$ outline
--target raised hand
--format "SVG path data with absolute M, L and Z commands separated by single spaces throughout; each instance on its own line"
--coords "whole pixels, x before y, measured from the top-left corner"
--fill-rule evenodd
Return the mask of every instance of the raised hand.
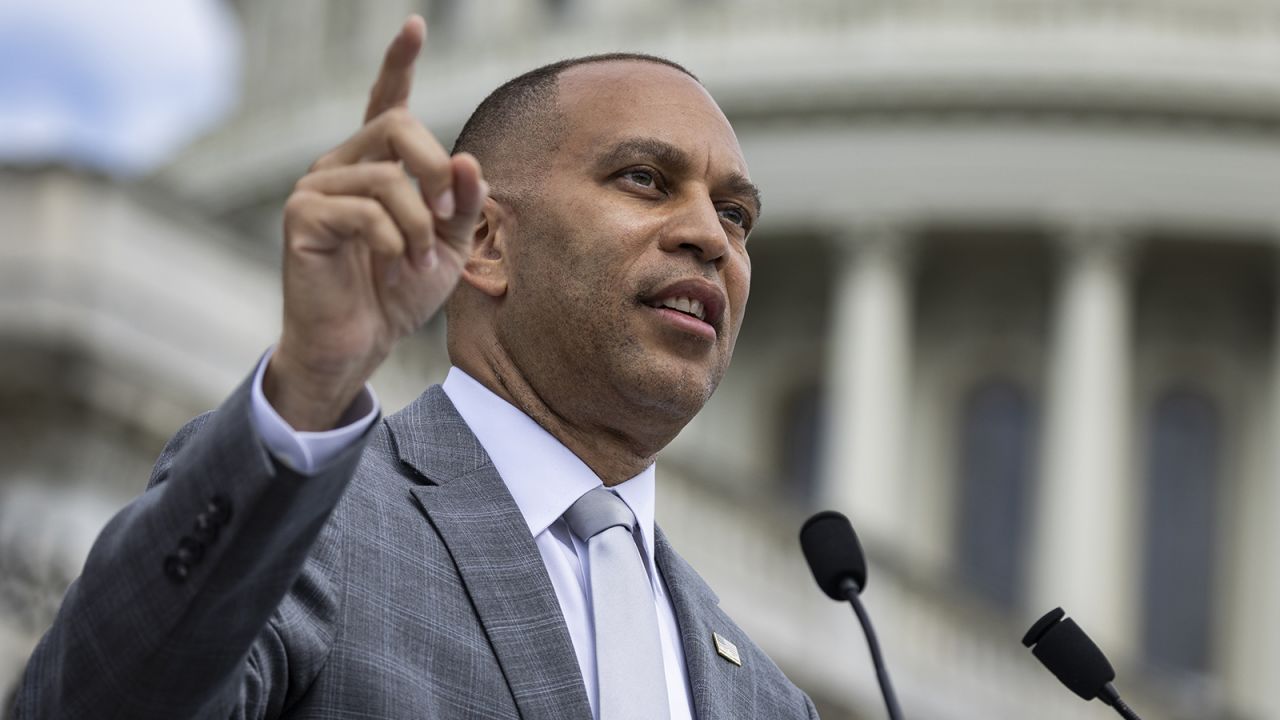
M 284 209 L 284 328 L 264 380 L 264 392 L 274 408 L 297 430 L 320 430 L 332 428 L 397 340 L 417 329 L 437 312 L 455 287 L 471 251 L 474 229 L 488 191 L 477 160 L 465 153 L 451 158 L 437 140 L 407 109 L 414 63 L 423 45 L 426 27 L 421 18 L 412 16 L 391 43 L 371 93 L 364 126 L 349 139 L 319 159 L 297 184 Z

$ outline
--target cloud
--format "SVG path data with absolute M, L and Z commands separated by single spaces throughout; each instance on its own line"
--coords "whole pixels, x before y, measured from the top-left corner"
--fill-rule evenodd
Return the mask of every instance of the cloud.
M 227 114 L 238 96 L 240 41 L 236 19 L 226 4 L 217 0 L 130 0 L 121 4 L 95 0 L 43 0 L 38 3 L 0 3 L 0 163 L 66 162 L 124 176 L 136 175 L 156 167 L 187 142 Z

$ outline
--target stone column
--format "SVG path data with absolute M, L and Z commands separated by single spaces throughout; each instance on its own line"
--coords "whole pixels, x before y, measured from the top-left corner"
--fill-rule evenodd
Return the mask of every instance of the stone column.
M 1121 233 L 1106 226 L 1084 225 L 1066 229 L 1061 238 L 1062 263 L 1052 316 L 1046 432 L 1037 512 L 1033 521 L 1036 529 L 1030 592 L 1032 615 L 1061 606 L 1116 658 L 1134 649 L 1137 627 L 1131 622 L 1133 601 L 1137 594 L 1133 554 L 1141 536 L 1134 511 L 1135 480 L 1130 467 L 1131 428 L 1130 401 L 1131 349 L 1131 294 L 1129 271 L 1132 243 Z
M 889 542 L 910 529 L 902 525 L 905 438 L 911 364 L 912 290 L 908 241 L 902 234 L 884 225 L 869 225 L 851 229 L 839 238 L 839 257 L 829 350 L 826 447 L 822 490 L 819 495 L 824 505 L 849 514 L 860 535 Z
M 1223 668 L 1223 694 L 1242 717 L 1280 718 L 1280 696 L 1274 685 L 1280 674 L 1280 561 L 1280 470 L 1280 353 L 1280 306 L 1277 310 L 1273 329 L 1269 385 L 1258 388 L 1265 400 L 1258 432 L 1249 438 L 1257 449 L 1258 463 L 1240 478 L 1238 497 L 1232 500 L 1232 518 L 1220 536 L 1226 552 L 1218 556 L 1230 567 L 1228 572 L 1218 576 L 1229 579 L 1230 585 L 1215 592 L 1215 630 L 1222 627 L 1226 631 L 1216 632 L 1215 642 L 1223 644 L 1215 648 Z M 1280 279 L 1280 267 L 1276 268 L 1275 277 Z

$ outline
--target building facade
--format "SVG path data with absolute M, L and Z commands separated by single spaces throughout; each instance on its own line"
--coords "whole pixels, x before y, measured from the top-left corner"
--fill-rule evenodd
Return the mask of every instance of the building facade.
M 1130 702 L 1147 718 L 1280 719 L 1280 465 L 1280 369 L 1276 248 L 1280 235 L 1280 3 L 1273 0 L 815 0 L 790 4 L 746 0 L 383 2 L 287 0 L 236 4 L 243 23 L 247 69 L 240 112 L 147 180 L 127 185 L 59 168 L 12 170 L 0 174 L 0 342 L 4 347 L 0 410 L 6 461 L 0 477 L 0 690 L 10 685 L 103 522 L 144 484 L 151 458 L 183 420 L 218 404 L 278 332 L 277 262 L 281 203 L 312 160 L 355 130 L 382 47 L 407 12 L 423 12 L 431 27 L 411 107 L 447 144 L 485 93 L 518 72 L 561 57 L 622 49 L 668 56 L 695 71 L 726 110 L 764 196 L 764 220 L 752 237 L 753 297 L 732 368 L 712 402 L 660 458 L 659 523 L 718 591 L 725 606 L 832 718 L 882 717 L 877 687 L 854 618 L 819 593 L 801 559 L 795 534 L 808 511 L 832 506 L 851 515 L 872 563 L 866 596 L 908 716 L 944 720 L 1083 717 L 1087 711 L 1017 643 L 1036 616 L 1060 604 L 1108 650 Z M 387 411 L 400 407 L 448 369 L 440 320 L 403 344 L 374 380 Z

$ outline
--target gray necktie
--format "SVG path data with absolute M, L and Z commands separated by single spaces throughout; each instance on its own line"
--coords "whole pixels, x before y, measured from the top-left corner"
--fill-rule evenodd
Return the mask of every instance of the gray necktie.
M 653 593 L 643 560 L 633 534 L 636 520 L 628 505 L 611 492 L 601 487 L 590 491 L 577 500 L 564 515 L 573 532 L 587 543 L 591 590 L 591 602 L 595 631 L 601 720 L 666 720 L 669 716 L 665 677 Z

